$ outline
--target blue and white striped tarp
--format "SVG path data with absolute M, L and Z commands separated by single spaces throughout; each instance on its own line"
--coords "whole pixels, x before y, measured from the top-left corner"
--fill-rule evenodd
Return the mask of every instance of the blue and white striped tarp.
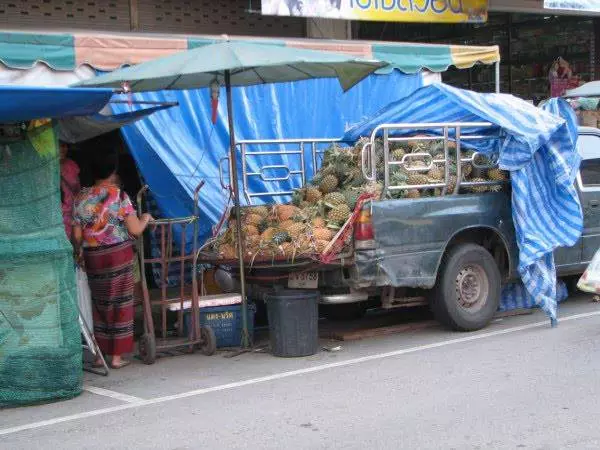
M 524 309 L 532 309 L 537 307 L 531 296 L 527 291 L 523 283 L 512 283 L 504 286 L 502 290 L 500 303 L 498 310 L 502 312 Z M 556 297 L 558 303 L 565 301 L 569 295 L 567 286 L 563 280 L 557 280 L 556 289 Z
M 480 94 L 439 84 L 421 88 L 409 97 L 391 104 L 372 117 L 348 130 L 342 139 L 351 143 L 363 136 L 368 136 L 381 123 L 485 122 L 490 122 L 495 126 L 490 130 L 469 130 L 473 133 L 493 133 L 499 137 L 478 148 L 481 153 L 497 152 L 500 168 L 511 171 L 513 217 L 519 249 L 519 272 L 527 291 L 535 303 L 547 313 L 555 326 L 557 318 L 557 304 L 556 273 L 552 251 L 558 247 L 575 245 L 581 234 L 583 225 L 581 206 L 574 185 L 574 180 L 581 160 L 575 148 L 576 140 L 576 125 L 558 116 L 542 110 L 525 101 L 507 94 Z

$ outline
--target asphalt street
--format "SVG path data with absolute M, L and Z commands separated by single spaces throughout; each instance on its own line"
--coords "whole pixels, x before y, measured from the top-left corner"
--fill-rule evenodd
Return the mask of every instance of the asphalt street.
M 235 449 L 240 448 L 281 449 L 595 449 L 600 448 L 599 406 L 600 376 L 600 306 L 585 296 L 563 304 L 560 325 L 553 330 L 542 313 L 495 320 L 488 328 L 472 334 L 456 333 L 437 327 L 402 334 L 345 343 L 339 352 L 322 352 L 310 358 L 282 359 L 258 352 L 231 357 L 225 352 L 212 357 L 189 355 L 160 359 L 153 367 L 136 363 L 105 378 L 86 374 L 84 392 L 79 398 L 48 405 L 0 410 L 0 449 Z

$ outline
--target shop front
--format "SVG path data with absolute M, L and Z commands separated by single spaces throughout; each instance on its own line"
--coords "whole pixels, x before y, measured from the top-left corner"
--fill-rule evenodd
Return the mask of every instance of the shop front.
M 551 96 L 559 96 L 567 89 L 575 87 L 581 83 L 597 79 L 600 75 L 597 43 L 599 36 L 598 13 L 593 11 L 561 10 L 544 8 L 542 1 L 519 2 L 506 0 L 491 1 L 487 24 L 380 24 L 373 22 L 362 22 L 357 25 L 357 38 L 362 39 L 378 39 L 460 44 L 465 45 L 498 45 L 502 56 L 501 75 L 501 91 L 513 94 L 536 103 Z M 444 81 L 452 85 L 481 92 L 490 91 L 494 81 L 494 74 L 489 68 L 478 67 L 468 71 L 450 71 L 444 75 Z

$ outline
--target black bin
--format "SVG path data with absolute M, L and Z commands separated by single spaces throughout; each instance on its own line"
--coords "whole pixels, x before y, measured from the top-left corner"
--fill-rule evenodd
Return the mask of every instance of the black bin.
M 280 357 L 294 357 L 309 356 L 317 353 L 319 348 L 318 325 L 318 304 L 319 292 L 304 290 L 280 290 L 266 295 L 270 340 L 272 355 Z

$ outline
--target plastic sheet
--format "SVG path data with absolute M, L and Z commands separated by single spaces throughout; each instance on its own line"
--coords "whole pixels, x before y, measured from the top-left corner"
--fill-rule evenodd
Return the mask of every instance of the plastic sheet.
M 211 123 L 210 93 L 208 89 L 147 93 L 133 95 L 134 100 L 153 101 L 177 101 L 180 106 L 156 114 L 123 129 L 123 134 L 142 174 L 164 217 L 189 216 L 192 212 L 192 192 L 201 179 L 205 179 L 206 183 L 200 194 L 201 223 L 200 227 L 201 241 L 208 237 L 212 226 L 218 221 L 226 206 L 227 194 L 220 186 L 218 171 L 219 160 L 228 154 L 228 137 L 225 92 L 221 91 L 217 125 Z M 342 135 L 348 126 L 375 112 L 391 100 L 403 98 L 423 85 L 423 75 L 407 75 L 395 71 L 388 75 L 372 75 L 344 94 L 338 81 L 333 79 L 321 79 L 298 82 L 272 84 L 233 89 L 234 120 L 237 139 L 310 138 L 336 138 Z M 130 107 L 125 104 L 113 104 L 114 113 L 129 111 Z M 250 187 L 254 190 L 265 190 L 265 184 L 256 178 Z M 281 156 L 272 156 L 271 164 L 281 163 Z
M 401 123 L 481 121 L 492 123 L 501 133 L 495 149 L 499 152 L 499 168 L 511 171 L 512 197 L 512 213 L 519 253 L 519 272 L 528 292 L 532 298 L 551 318 L 552 323 L 556 324 L 557 312 L 556 273 L 553 252 L 556 248 L 575 245 L 582 233 L 583 219 L 580 202 L 574 186 L 574 180 L 579 167 L 580 157 L 576 150 L 576 125 L 572 113 L 563 118 L 541 110 L 515 97 L 504 94 L 479 94 L 439 84 L 420 89 L 409 97 L 392 105 L 381 113 L 364 121 L 351 129 L 343 138 L 350 140 L 369 134 L 380 123 Z M 493 148 L 484 146 L 480 151 L 488 154 Z M 557 104 L 555 111 L 560 112 L 561 106 Z

